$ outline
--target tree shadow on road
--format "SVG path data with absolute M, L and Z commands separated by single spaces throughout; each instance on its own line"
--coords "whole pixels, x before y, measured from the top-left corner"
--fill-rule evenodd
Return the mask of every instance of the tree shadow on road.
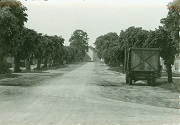
M 124 85 L 122 83 L 114 82 L 107 81 L 103 81 L 99 83 L 97 83 L 98 86 L 111 87 L 119 87 Z

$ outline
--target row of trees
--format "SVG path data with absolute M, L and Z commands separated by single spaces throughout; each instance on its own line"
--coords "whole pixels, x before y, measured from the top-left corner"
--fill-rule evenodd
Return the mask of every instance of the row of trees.
M 74 31 L 69 41 L 70 42 L 70 46 L 63 46 L 65 39 L 60 36 L 55 35 L 53 36 L 47 35 L 43 35 L 43 34 L 31 29 L 25 28 L 24 24 L 28 19 L 28 15 L 24 12 L 28 9 L 27 8 L 21 4 L 21 2 L 14 0 L 1 0 L 0 3 L 0 73 L 5 73 L 9 70 L 8 69 L 6 61 L 6 57 L 9 56 L 14 57 L 14 61 L 15 65 L 14 68 L 14 72 L 19 72 L 21 71 L 20 66 L 20 60 L 26 60 L 26 69 L 30 71 L 30 63 L 32 59 L 36 59 L 37 61 L 37 69 L 41 69 L 41 63 L 44 63 L 43 67 L 45 68 L 49 66 L 55 66 L 62 65 L 64 60 L 68 63 L 72 63 L 81 61 L 85 55 L 85 51 L 88 45 L 88 37 L 87 33 L 81 30 L 78 30 Z
M 174 1 L 168 4 L 168 10 L 169 10 L 166 18 L 161 19 L 161 24 L 163 25 L 153 31 L 149 31 L 145 30 L 140 27 L 135 27 L 133 26 L 121 31 L 119 36 L 115 33 L 108 33 L 104 35 L 98 37 L 94 43 L 98 52 L 99 57 L 104 59 L 105 63 L 114 66 L 118 66 L 124 62 L 124 51 L 126 47 L 138 47 L 143 48 L 141 47 L 154 48 L 161 48 L 160 56 L 162 57 L 167 68 L 168 76 L 168 81 L 172 83 L 172 72 L 171 67 L 173 64 L 175 60 L 175 56 L 177 56 L 180 52 L 179 48 L 180 42 L 179 32 L 180 30 L 180 3 L 178 0 L 174 0 Z

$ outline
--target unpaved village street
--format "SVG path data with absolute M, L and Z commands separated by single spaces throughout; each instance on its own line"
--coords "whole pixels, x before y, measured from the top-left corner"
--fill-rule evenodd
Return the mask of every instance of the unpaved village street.
M 61 73 L 63 74 L 47 80 L 43 80 L 38 84 L 31 86 L 0 86 L 0 125 L 138 125 L 180 125 L 179 101 L 179 94 L 174 92 L 157 87 L 146 86 L 141 83 L 140 84 L 130 86 L 125 83 L 125 75 L 117 72 L 108 70 L 107 66 L 101 63 L 89 62 L 70 71 L 66 71 L 65 68 L 46 71 L 50 73 Z

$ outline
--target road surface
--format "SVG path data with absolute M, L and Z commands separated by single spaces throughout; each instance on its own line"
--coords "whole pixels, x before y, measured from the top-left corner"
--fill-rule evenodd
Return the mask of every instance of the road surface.
M 104 72 L 109 73 L 109 77 L 114 74 L 107 70 L 101 70 L 101 65 L 93 62 L 84 64 L 80 67 L 68 72 L 67 72 L 60 76 L 44 81 L 41 83 L 32 87 L 4 86 L 0 86 L 1 93 L 0 94 L 0 125 L 138 125 L 180 125 L 180 115 L 178 109 L 141 104 L 137 102 L 131 102 L 120 100 L 116 100 L 102 96 L 102 89 L 99 84 L 99 82 L 102 82 L 102 78 L 107 76 L 103 74 Z M 119 79 L 120 83 L 124 81 L 124 75 Z M 61 68 L 53 71 L 57 72 L 61 72 Z M 139 88 L 142 86 L 135 86 Z

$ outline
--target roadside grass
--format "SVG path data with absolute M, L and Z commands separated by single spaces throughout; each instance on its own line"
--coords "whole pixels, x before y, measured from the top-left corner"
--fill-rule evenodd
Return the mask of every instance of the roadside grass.
M 180 79 L 177 79 L 173 78 L 173 83 L 171 83 L 167 82 L 167 78 L 158 78 L 156 82 L 157 86 L 167 90 L 169 90 L 173 92 L 180 92 Z
M 17 74 L 5 73 L 7 74 L 0 74 L 0 80 L 2 79 L 9 78 L 13 78 L 21 76 Z
M 96 85 L 104 87 L 119 87 L 124 85 L 125 84 L 120 84 L 117 82 L 103 81 L 102 82 L 96 83 Z
M 79 67 L 87 63 L 77 63 L 75 64 L 70 64 L 58 66 L 53 67 L 43 68 L 40 70 L 33 69 L 29 71 L 25 70 L 23 70 L 19 73 L 14 73 L 0 74 L 0 85 L 5 86 L 31 86 L 36 85 L 42 82 L 43 81 L 51 79 L 59 76 L 65 73 L 58 73 L 48 72 L 48 70 L 58 70 L 58 69 L 62 70 L 66 72 L 74 70 L 74 69 Z
M 123 66 L 119 66 L 117 67 L 109 67 L 108 70 L 119 72 L 121 73 L 125 73 L 124 68 L 123 70 Z M 172 76 L 175 77 L 180 77 L 180 74 L 178 73 L 174 73 L 173 71 Z M 162 75 L 163 76 L 167 76 L 167 73 L 166 72 L 162 72 L 161 76 Z
M 169 83 L 167 82 L 167 78 L 159 78 L 156 80 L 156 84 L 155 86 L 161 87 L 161 88 L 175 92 L 180 92 L 180 79 L 173 78 L 173 83 Z M 108 70 L 109 70 L 121 73 L 125 73 L 125 71 L 124 71 L 122 66 L 118 67 L 109 67 Z M 173 71 L 172 76 L 175 77 L 180 77 L 180 74 L 178 73 L 174 73 Z M 162 72 L 162 77 L 167 77 L 167 73 L 166 72 Z
M 117 66 L 115 67 L 109 67 L 108 70 L 115 71 L 121 73 L 125 73 L 124 68 L 123 70 L 123 66 Z
M 48 70 L 52 70 L 61 68 L 65 68 L 69 66 L 67 65 L 61 65 L 59 66 L 55 66 L 44 68 L 42 67 L 39 69 L 34 68 L 32 71 L 37 72 L 42 72 Z
M 18 73 L 45 73 L 43 72 L 47 70 L 29 70 L 31 71 L 26 70 L 22 70 L 22 71 Z
M 21 67 L 21 72 L 18 73 L 44 73 L 44 71 L 51 70 L 59 69 L 60 68 L 64 68 L 68 66 L 69 65 L 61 65 L 59 66 L 55 66 L 44 68 L 42 67 L 39 69 L 35 68 L 37 67 L 33 68 L 29 69 L 31 70 L 26 70 L 25 67 Z M 11 71 L 12 73 L 14 72 L 12 71 Z
M 12 79 L 9 79 L 7 78 L 0 81 L 0 85 L 7 86 L 29 86 L 36 85 L 41 82 L 51 78 L 57 77 L 63 74 L 57 73 L 47 73 L 41 74 L 43 73 L 37 74 L 29 74 L 23 73 L 22 75 L 18 75 L 20 76 Z M 27 75 L 24 75 L 25 74 Z

